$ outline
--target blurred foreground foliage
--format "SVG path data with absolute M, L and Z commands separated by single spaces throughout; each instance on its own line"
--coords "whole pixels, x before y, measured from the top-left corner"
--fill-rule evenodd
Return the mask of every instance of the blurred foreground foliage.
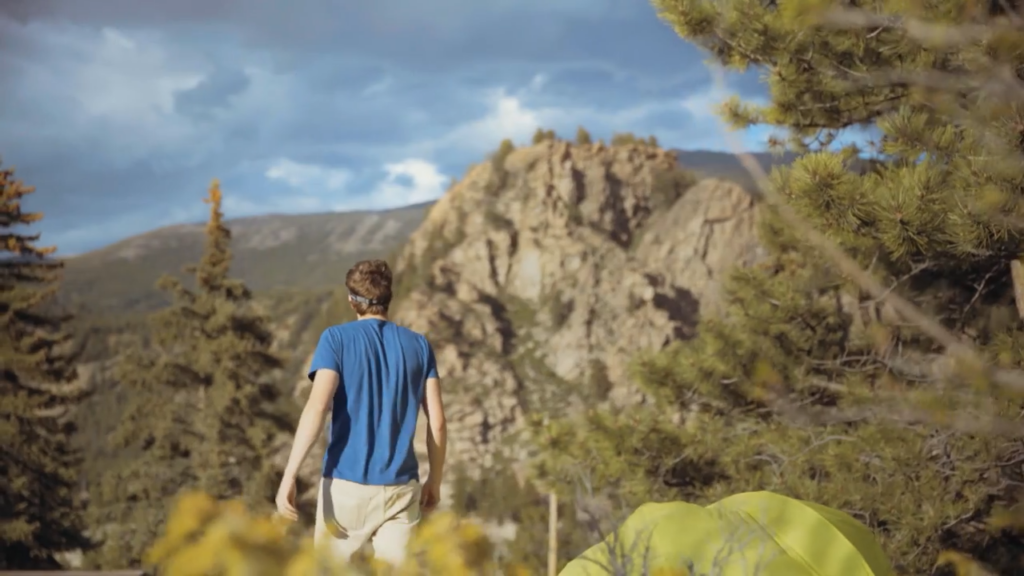
M 460 576 L 502 574 L 508 576 L 526 576 L 531 573 L 513 564 L 499 564 L 495 559 L 495 548 L 478 525 L 458 520 L 452 513 L 439 512 L 425 516 L 416 535 L 410 543 L 408 558 L 400 567 L 358 557 L 346 565 L 330 562 L 314 548 L 311 538 L 295 536 L 289 524 L 274 517 L 252 515 L 241 500 L 219 501 L 204 493 L 190 492 L 179 498 L 162 535 L 146 555 L 146 563 L 157 568 L 161 576 L 308 576 L 321 574 L 363 576 L 412 576 L 429 575 Z

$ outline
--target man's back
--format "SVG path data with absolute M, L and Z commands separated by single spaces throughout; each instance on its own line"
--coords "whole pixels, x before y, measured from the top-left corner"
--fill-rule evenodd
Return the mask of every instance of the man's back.
M 275 501 L 282 516 L 297 521 L 297 477 L 302 464 L 324 428 L 327 412 L 331 412 L 330 439 L 318 492 L 314 543 L 327 548 L 339 560 L 345 561 L 366 545 L 378 559 L 400 566 L 406 554 L 407 544 L 424 511 L 434 510 L 439 502 L 447 442 L 447 429 L 440 381 L 432 349 L 424 336 L 387 321 L 392 295 L 392 273 L 385 260 L 360 260 L 345 275 L 349 304 L 359 320 L 329 328 L 321 336 L 310 367 L 311 390 L 302 413 Z M 421 484 L 413 445 L 419 409 L 422 405 L 428 425 L 426 440 L 430 469 L 427 480 Z
M 425 380 L 437 377 L 434 355 L 425 336 L 386 320 L 366 318 L 329 328 L 322 334 L 310 367 L 310 380 L 319 369 L 335 370 L 342 378 L 333 399 L 329 444 L 324 459 L 323 476 L 371 485 L 396 485 L 418 480 L 418 466 L 413 446 L 419 408 L 423 399 Z

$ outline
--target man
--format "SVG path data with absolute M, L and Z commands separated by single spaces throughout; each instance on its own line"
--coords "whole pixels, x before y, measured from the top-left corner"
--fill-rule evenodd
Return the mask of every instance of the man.
M 439 502 L 446 447 L 446 423 L 439 380 L 433 350 L 424 336 L 388 321 L 387 314 L 392 295 L 392 273 L 384 260 L 360 261 L 348 271 L 345 283 L 357 320 L 328 328 L 322 335 L 313 356 L 308 376 L 312 381 L 312 389 L 300 419 L 292 449 L 276 499 L 277 509 L 282 516 L 296 521 L 296 479 L 299 468 L 324 426 L 326 411 L 333 411 L 318 500 L 314 537 L 317 547 L 326 547 L 334 557 L 346 561 L 367 543 L 377 558 L 397 565 L 403 561 L 409 537 L 423 511 L 431 511 Z M 413 444 L 420 405 L 428 420 L 427 449 L 430 469 L 428 478 L 421 486 Z

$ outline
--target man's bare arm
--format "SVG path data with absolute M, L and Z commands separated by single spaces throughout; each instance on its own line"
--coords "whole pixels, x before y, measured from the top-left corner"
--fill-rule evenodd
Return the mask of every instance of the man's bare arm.
M 442 479 L 445 464 L 447 441 L 447 428 L 440 382 L 439 378 L 430 378 L 426 380 L 423 406 L 428 425 L 427 447 L 429 466 L 429 476 L 428 481 L 433 482 L 439 485 Z
M 321 369 L 316 372 L 309 397 L 302 412 L 296 432 L 291 452 L 284 473 L 285 479 L 295 479 L 301 466 L 323 429 L 326 415 L 330 410 L 335 392 L 340 381 L 340 375 L 333 370 Z

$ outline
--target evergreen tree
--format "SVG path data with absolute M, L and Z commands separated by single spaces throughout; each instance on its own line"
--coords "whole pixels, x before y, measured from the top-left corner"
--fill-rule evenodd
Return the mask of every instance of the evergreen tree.
M 509 173 L 505 166 L 506 160 L 511 153 L 515 150 L 515 146 L 510 139 L 503 139 L 500 144 L 498 149 L 491 156 L 491 174 L 486 185 L 485 190 L 491 195 L 496 194 L 504 188 L 508 181 Z
M 535 132 L 532 138 L 532 144 L 538 144 L 542 143 L 546 141 L 554 141 L 558 138 L 554 130 L 545 130 L 542 128 L 538 127 Z
M 84 397 L 84 389 L 76 384 L 75 358 L 70 334 L 61 328 L 69 318 L 45 311 L 56 291 L 63 262 L 52 258 L 55 247 L 37 247 L 39 234 L 26 233 L 23 227 L 39 222 L 43 214 L 22 211 L 22 199 L 35 190 L 15 179 L 13 169 L 0 169 L 0 263 L 0 436 L 0 544 L 0 570 L 59 568 L 54 555 L 85 546 L 82 518 L 74 498 L 80 466 L 79 454 L 70 446 L 73 428 L 65 416 Z
M 585 422 L 557 422 L 538 471 L 547 478 L 571 484 L 580 466 L 580 454 L 592 454 L 589 481 L 631 497 L 634 504 L 655 497 L 707 502 L 739 491 L 768 489 L 844 509 L 872 527 L 904 573 L 929 573 L 941 547 L 964 549 L 998 567 L 1020 568 L 1020 541 L 982 528 L 994 506 L 1012 506 L 1023 448 L 1001 436 L 1020 437 L 1021 391 L 992 378 L 997 372 L 960 362 L 905 315 L 858 283 L 775 209 L 766 210 L 761 235 L 772 256 L 758 268 L 734 272 L 725 289 L 727 309 L 723 317 L 703 319 L 697 337 L 637 361 L 637 377 L 657 403 L 616 414 L 590 413 Z M 743 0 L 654 0 L 662 18 L 726 66 L 765 68 L 772 102 L 757 107 L 734 100 L 723 107 L 726 117 L 738 127 L 764 122 L 789 132 L 791 148 L 808 154 L 772 175 L 771 186 L 795 213 L 840 246 L 858 264 L 1001 369 L 1019 369 L 1024 361 L 1024 334 L 1011 272 L 1022 251 L 1024 104 L 1020 82 L 1024 65 L 1024 36 L 1006 20 L 957 29 L 957 22 L 985 22 L 974 3 L 956 0 L 915 3 L 876 1 L 850 3 Z M 868 124 L 880 131 L 879 158 L 865 170 L 854 147 L 832 149 L 838 130 Z
M 129 406 L 113 438 L 118 447 L 134 457 L 104 480 L 104 492 L 96 506 L 97 518 L 109 527 L 103 549 L 94 561 L 99 566 L 137 565 L 162 528 L 170 502 L 184 489 L 198 489 L 217 498 L 244 498 L 252 507 L 268 502 L 273 494 L 273 474 L 267 454 L 275 434 L 288 430 L 280 415 L 279 392 L 268 378 L 283 364 L 270 351 L 272 337 L 265 318 L 254 309 L 250 290 L 240 281 L 229 277 L 231 232 L 224 226 L 219 185 L 215 181 L 206 200 L 211 205 L 204 252 L 199 263 L 185 269 L 188 276 L 196 280 L 192 289 L 175 277 L 163 277 L 158 285 L 173 298 L 173 305 L 151 316 L 150 340 L 124 356 L 118 376 L 121 385 L 132 389 Z
M 576 144 L 581 145 L 588 145 L 592 144 L 592 139 L 590 133 L 581 126 L 579 126 L 576 135 Z
M 624 146 L 638 144 L 638 139 L 634 134 L 626 132 L 628 133 L 614 133 L 611 140 L 611 146 Z
M 208 396 L 200 406 L 209 451 L 202 470 L 200 487 L 207 493 L 219 498 L 243 497 L 252 504 L 269 502 L 274 495 L 276 470 L 270 468 L 267 451 L 275 434 L 292 431 L 279 409 L 280 391 L 269 376 L 283 366 L 282 360 L 270 352 L 274 338 L 268 326 L 268 318 L 254 308 L 252 293 L 241 281 L 229 278 L 230 255 L 230 231 L 224 226 L 219 185 L 215 183 L 210 191 L 211 216 L 207 226 L 207 248 L 202 260 L 195 270 L 198 287 L 197 309 L 205 314 L 201 353 L 197 363 L 208 375 Z M 176 282 L 171 290 L 184 299 L 196 296 Z
M 505 171 L 505 166 L 504 165 L 507 158 L 515 149 L 513 142 L 509 139 L 503 139 L 500 144 L 498 149 L 492 156 L 492 163 L 495 171 Z

